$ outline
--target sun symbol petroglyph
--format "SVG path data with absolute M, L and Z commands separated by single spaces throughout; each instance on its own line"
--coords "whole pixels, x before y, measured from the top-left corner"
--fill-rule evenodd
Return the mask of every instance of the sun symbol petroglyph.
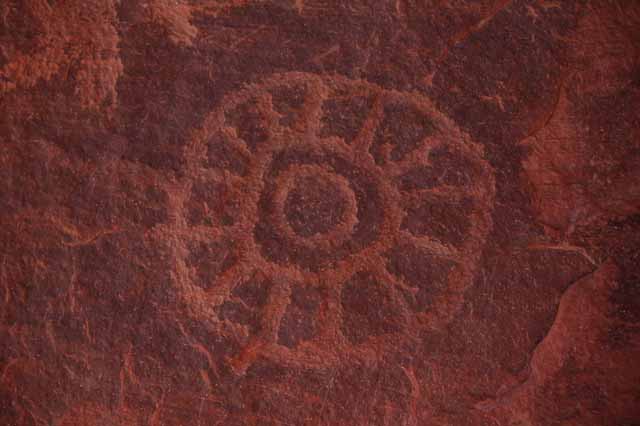
M 490 216 L 494 195 L 493 171 L 483 157 L 483 150 L 421 95 L 386 90 L 367 82 L 302 73 L 284 73 L 228 94 L 194 134 L 185 151 L 187 166 L 183 190 L 185 195 L 176 213 L 179 244 L 183 253 L 184 293 L 195 315 L 235 338 L 242 349 L 227 358 L 234 372 L 241 374 L 259 355 L 286 365 L 320 366 L 338 362 L 343 356 L 375 357 L 380 348 L 402 345 L 406 330 L 442 328 L 456 312 L 473 277 L 491 222 Z

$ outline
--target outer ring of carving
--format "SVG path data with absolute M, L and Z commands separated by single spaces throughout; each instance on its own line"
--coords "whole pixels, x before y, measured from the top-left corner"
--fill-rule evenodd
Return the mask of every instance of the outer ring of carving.
M 201 128 L 195 131 L 185 153 L 187 161 L 187 181 L 194 176 L 206 176 L 214 180 L 227 182 L 233 192 L 243 195 L 243 212 L 234 225 L 224 230 L 211 228 L 216 238 L 223 234 L 235 238 L 240 252 L 238 264 L 220 278 L 220 288 L 215 289 L 195 303 L 190 289 L 187 298 L 195 316 L 217 328 L 219 323 L 211 308 L 222 303 L 236 284 L 257 269 L 287 284 L 304 281 L 311 285 L 333 284 L 335 288 L 330 291 L 325 311 L 320 319 L 321 329 L 317 337 L 293 349 L 281 347 L 274 342 L 280 320 L 288 302 L 287 290 L 281 290 L 282 296 L 274 296 L 264 319 L 265 332 L 253 339 L 240 356 L 230 361 L 236 371 L 243 372 L 258 354 L 287 365 L 305 367 L 321 367 L 341 362 L 344 357 L 375 358 L 381 352 L 368 350 L 366 345 L 351 347 L 334 324 L 340 316 L 339 306 L 340 288 L 354 274 L 367 269 L 395 288 L 409 288 L 408 284 L 385 269 L 384 260 L 387 251 L 405 242 L 456 262 L 449 275 L 447 289 L 433 299 L 433 309 L 416 314 L 405 310 L 409 328 L 440 329 L 449 322 L 462 302 L 466 288 L 471 285 L 484 242 L 492 225 L 491 214 L 495 194 L 493 170 L 483 158 L 483 148 L 474 142 L 449 119 L 443 115 L 423 95 L 385 90 L 373 84 L 335 76 L 327 77 L 295 72 L 276 75 L 225 96 L 218 108 L 207 116 Z M 335 152 L 374 176 L 384 208 L 384 219 L 378 230 L 380 235 L 365 248 L 341 260 L 330 268 L 312 272 L 289 266 L 274 264 L 263 257 L 253 235 L 258 215 L 258 205 L 273 156 L 286 148 L 315 145 L 311 149 Z M 404 206 L 418 195 L 398 188 L 398 179 L 411 167 L 417 165 L 429 166 L 428 153 L 432 148 L 443 145 L 452 147 L 454 152 L 468 160 L 473 168 L 473 181 L 453 196 L 467 195 L 474 201 L 470 216 L 472 227 L 462 245 L 456 248 L 433 239 L 414 236 L 401 229 Z M 425 139 L 418 148 L 399 161 L 381 165 L 374 161 L 369 151 L 376 129 L 384 115 L 383 104 L 392 102 L 408 103 L 431 119 L 435 128 L 435 136 Z M 344 141 L 336 137 L 319 138 L 323 101 L 342 90 L 373 95 L 376 100 L 358 136 L 352 141 Z M 232 176 L 229 172 L 209 169 L 203 165 L 206 141 L 217 132 L 223 132 L 249 159 L 249 172 L 245 177 Z M 264 111 L 269 122 L 267 141 L 253 149 L 240 140 L 226 117 L 231 110 L 244 102 L 252 102 Z M 278 124 L 279 115 L 270 105 L 272 88 L 298 85 L 308 91 L 308 96 L 302 108 L 303 119 L 297 119 L 288 129 Z M 399 348 L 408 336 L 393 335 L 375 337 L 376 347 Z M 319 239 L 299 237 L 285 226 L 278 226 L 286 237 L 308 247 L 320 243 Z M 439 196 L 454 194 L 446 185 L 427 191 Z M 283 186 L 291 185 L 289 174 L 280 178 Z M 279 208 L 274 223 L 283 223 L 283 215 Z M 354 213 L 361 207 L 350 201 L 349 212 Z M 341 230 L 351 229 L 356 224 L 352 221 L 342 226 Z M 280 206 L 286 191 L 280 190 L 277 197 Z M 334 243 L 339 239 L 332 233 L 330 240 Z

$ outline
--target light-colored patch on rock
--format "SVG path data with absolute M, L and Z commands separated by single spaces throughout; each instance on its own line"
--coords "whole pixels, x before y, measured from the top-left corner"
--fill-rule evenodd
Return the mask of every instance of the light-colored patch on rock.
M 570 235 L 576 227 L 634 214 L 640 211 L 640 169 L 634 166 L 640 159 L 638 155 L 640 135 L 637 125 L 640 121 L 640 92 L 634 78 L 638 56 L 623 54 L 638 50 L 640 13 L 633 7 L 616 11 L 611 8 L 599 9 L 594 5 L 595 10 L 587 14 L 570 40 L 573 67 L 559 87 L 555 101 L 542 123 L 538 123 L 522 143 L 532 150 L 524 165 L 526 175 L 533 187 L 533 203 L 540 221 L 547 227 L 547 231 L 558 236 Z

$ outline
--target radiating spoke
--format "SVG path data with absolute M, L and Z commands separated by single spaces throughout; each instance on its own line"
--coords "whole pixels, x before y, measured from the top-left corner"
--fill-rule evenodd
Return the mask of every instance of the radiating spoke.
M 399 289 L 402 289 L 409 292 L 415 292 L 415 289 L 407 284 L 402 280 L 398 277 L 390 273 L 388 269 L 388 259 L 382 256 L 377 256 L 377 261 L 371 266 L 371 270 L 373 270 L 377 276 L 381 279 L 381 281 Z
M 322 106 L 328 94 L 328 88 L 324 85 L 320 79 L 309 79 L 307 83 L 305 98 L 302 113 L 307 128 L 305 129 L 307 136 L 312 137 L 319 135 L 322 117 Z
M 433 143 L 431 138 L 425 138 L 424 142 L 416 149 L 407 155 L 401 160 L 396 162 L 388 161 L 384 163 L 383 168 L 388 176 L 395 178 L 399 178 L 411 171 L 418 169 L 430 167 L 428 158 L 430 149 Z
M 365 121 L 359 133 L 354 142 L 355 151 L 360 155 L 365 155 L 372 160 L 374 160 L 370 152 L 373 144 L 376 133 L 384 117 L 384 100 L 382 94 L 377 94 L 373 104 Z
M 212 307 L 222 304 L 226 300 L 227 300 L 233 288 L 250 277 L 253 270 L 252 266 L 243 260 L 239 260 L 232 266 L 228 269 L 222 272 L 212 279 L 212 282 L 208 283 L 209 287 L 206 291 L 208 300 L 212 303 Z
M 435 256 L 445 258 L 452 261 L 457 262 L 463 261 L 459 250 L 452 246 L 436 240 L 427 236 L 418 236 L 402 229 L 398 234 L 397 240 L 399 244 L 406 244 L 408 243 L 424 250 Z

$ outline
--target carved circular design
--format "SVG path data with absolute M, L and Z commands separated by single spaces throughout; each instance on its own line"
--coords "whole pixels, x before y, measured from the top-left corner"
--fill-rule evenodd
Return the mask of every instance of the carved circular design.
M 284 147 L 272 154 L 269 166 L 263 173 L 263 186 L 258 205 L 258 218 L 254 232 L 254 238 L 259 245 L 263 256 L 273 262 L 282 265 L 292 263 L 306 270 L 316 272 L 335 267 L 338 262 L 364 249 L 377 239 L 379 227 L 390 226 L 391 217 L 385 217 L 382 198 L 385 187 L 372 171 L 355 163 L 347 153 L 342 153 L 340 144 L 330 141 L 321 144 L 296 145 Z M 305 170 L 309 177 L 312 170 L 316 177 L 331 180 L 336 188 L 340 188 L 344 201 L 341 210 L 333 213 L 342 216 L 342 220 L 329 233 L 313 235 L 310 239 L 297 235 L 288 222 L 286 215 L 281 213 L 282 195 L 287 189 L 287 178 L 293 175 L 298 175 L 298 170 Z M 305 188 L 308 198 L 315 188 Z M 299 226 L 314 226 L 308 223 Z
M 241 374 L 259 356 L 290 365 L 321 366 L 339 362 L 345 356 L 367 359 L 379 356 L 380 346 L 392 350 L 410 338 L 402 330 L 438 329 L 448 322 L 462 302 L 465 289 L 472 284 L 474 271 L 490 226 L 494 192 L 493 173 L 480 147 L 420 95 L 386 90 L 367 82 L 302 73 L 280 74 L 227 95 L 196 132 L 186 149 L 185 197 L 181 215 L 200 219 L 180 226 L 185 240 L 196 240 L 200 252 L 210 257 L 185 263 L 185 295 L 195 315 L 230 336 L 238 336 L 242 350 L 227 357 L 233 370 Z M 216 194 L 207 195 L 206 187 L 216 188 Z M 204 275 L 207 285 L 194 282 Z M 202 240 L 210 241 L 204 249 Z

